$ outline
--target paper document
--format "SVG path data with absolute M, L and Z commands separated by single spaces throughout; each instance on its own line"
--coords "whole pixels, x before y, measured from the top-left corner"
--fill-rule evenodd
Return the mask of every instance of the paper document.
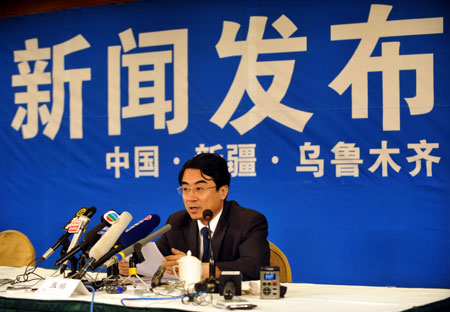
M 154 274 L 165 259 L 159 250 L 154 242 L 150 242 L 142 247 L 141 251 L 143 256 L 145 260 L 141 263 L 137 264 L 137 270 L 139 274 L 146 276 L 153 276 Z M 176 279 L 176 276 L 165 273 L 163 278 Z

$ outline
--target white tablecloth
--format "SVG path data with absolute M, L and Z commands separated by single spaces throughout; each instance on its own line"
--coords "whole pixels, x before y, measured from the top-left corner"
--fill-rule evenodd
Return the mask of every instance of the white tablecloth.
M 299 312 L 304 311 L 325 312 L 387 312 L 402 311 L 414 307 L 445 299 L 450 297 L 450 289 L 442 289 L 406 288 L 328 285 L 293 283 L 285 283 L 288 289 L 284 299 L 260 299 L 258 295 L 245 295 L 241 297 L 258 306 L 252 311 L 266 311 Z M 141 300 L 125 301 L 126 306 L 139 307 L 158 307 L 180 309 L 188 311 L 210 311 L 216 309 L 211 306 L 200 306 L 192 304 L 183 304 L 179 298 L 172 300 Z M 68 299 L 64 299 L 57 296 L 47 296 L 34 292 L 6 291 L 6 286 L 0 286 L 0 297 L 21 298 L 45 300 L 74 300 L 91 301 L 91 296 L 74 294 Z M 103 303 L 121 305 L 121 298 L 143 298 L 134 293 L 133 287 L 129 287 L 124 294 L 108 294 L 103 291 L 95 291 L 95 303 Z M 19 274 L 23 273 L 25 268 L 0 267 L 0 278 L 14 278 Z M 38 268 L 35 272 L 45 277 L 50 276 L 54 271 Z M 217 294 L 213 294 L 213 300 L 224 300 Z M 244 288 L 249 286 L 245 284 Z

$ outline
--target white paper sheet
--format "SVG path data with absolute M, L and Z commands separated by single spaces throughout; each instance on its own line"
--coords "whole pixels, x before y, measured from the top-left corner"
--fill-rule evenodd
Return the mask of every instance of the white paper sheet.
M 156 271 L 165 259 L 159 250 L 154 242 L 150 242 L 142 247 L 141 251 L 144 257 L 145 261 L 137 265 L 137 269 L 138 273 L 145 276 L 153 276 Z M 176 279 L 176 276 L 165 273 L 163 278 Z

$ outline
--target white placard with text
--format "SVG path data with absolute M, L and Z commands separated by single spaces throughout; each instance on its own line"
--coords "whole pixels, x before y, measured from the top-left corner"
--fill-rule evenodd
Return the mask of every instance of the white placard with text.
M 46 278 L 43 284 L 39 288 L 37 292 L 43 294 L 54 295 L 68 298 L 73 294 L 90 295 L 90 293 L 81 281 L 76 279 L 56 278 Z

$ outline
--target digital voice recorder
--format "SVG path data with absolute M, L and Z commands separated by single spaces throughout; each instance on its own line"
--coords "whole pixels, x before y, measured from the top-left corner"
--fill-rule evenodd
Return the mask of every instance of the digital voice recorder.
M 277 299 L 281 297 L 280 292 L 280 268 L 277 266 L 262 266 L 260 272 L 260 299 Z

